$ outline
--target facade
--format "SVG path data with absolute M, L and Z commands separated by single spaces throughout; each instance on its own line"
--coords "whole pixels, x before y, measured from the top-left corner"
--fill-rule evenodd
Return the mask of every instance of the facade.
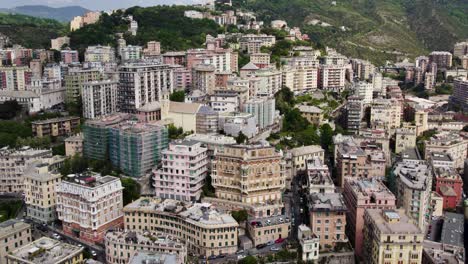
M 118 103 L 118 108 L 120 112 L 129 113 L 135 113 L 137 109 L 147 104 L 154 102 L 161 102 L 161 100 L 168 100 L 170 95 L 173 91 L 173 69 L 169 65 L 152 63 L 137 62 L 122 64 L 119 69 Z
M 323 120 L 323 110 L 315 106 L 301 105 L 298 108 L 301 113 L 302 117 L 306 118 L 309 122 L 310 123 L 319 126 L 322 124 Z
M 400 127 L 401 119 L 401 112 L 402 114 L 401 104 L 398 100 L 392 99 L 377 99 L 373 101 L 371 108 L 371 116 L 370 120 L 372 128 L 379 128 L 388 130 L 393 131 L 395 129 Z
M 255 98 L 251 98 L 243 104 L 243 111 L 252 114 L 256 118 L 258 127 L 261 129 L 264 129 L 274 124 L 275 114 L 275 97 L 257 97 Z
M 6 263 L 6 257 L 10 252 L 31 242 L 32 238 L 31 225 L 15 219 L 11 219 L 0 223 L 0 263 Z
M 66 92 L 66 102 L 78 102 L 79 98 L 81 98 L 81 92 L 83 83 L 101 80 L 103 77 L 102 71 L 98 69 L 84 69 L 77 67 L 73 67 L 68 70 L 67 74 L 64 75 L 64 81 Z
M 429 218 L 430 198 L 432 183 L 432 173 L 427 164 L 423 161 L 415 163 L 403 160 L 395 165 L 393 172 L 397 179 L 397 188 L 398 192 L 397 197 L 397 206 L 405 210 L 406 214 L 412 219 L 414 220 L 417 226 L 424 230 L 425 227 Z
M 360 97 L 363 103 L 366 104 L 371 104 L 373 100 L 373 94 L 374 88 L 372 83 L 365 82 L 361 81 L 362 82 L 355 83 L 354 86 L 354 95 Z
M 129 45 L 120 49 L 121 61 L 124 62 L 134 60 L 138 60 L 142 58 L 142 47 L 140 46 L 135 46 Z
M 315 193 L 310 195 L 309 201 L 310 226 L 312 231 L 319 239 L 321 248 L 329 247 L 333 248 L 337 243 L 348 242 L 348 239 L 345 233 L 346 221 L 346 217 L 347 209 L 342 194 L 338 193 Z
M 65 43 L 68 47 L 70 44 L 70 38 L 66 36 L 62 37 L 60 37 L 53 39 L 51 39 L 51 49 L 54 50 L 60 51 Z
M 465 111 L 467 111 L 468 109 L 468 80 L 464 79 L 455 79 L 454 82 L 453 94 L 450 98 L 450 103 L 454 105 L 458 106 Z
M 251 138 L 256 135 L 257 131 L 257 127 L 256 118 L 250 113 L 231 112 L 229 113 L 221 113 L 219 116 L 219 129 L 224 131 L 225 135 L 236 137 L 242 132 L 246 137 Z
M 352 132 L 353 133 L 358 133 L 360 130 L 361 126 L 361 122 L 364 116 L 364 107 L 361 98 L 360 98 L 356 96 L 349 96 L 346 105 L 346 124 L 348 131 Z
M 59 53 L 61 53 L 61 62 L 66 63 L 64 64 L 79 63 L 79 55 L 78 51 L 74 50 L 63 50 Z
M 367 209 L 364 216 L 366 228 L 364 230 L 364 236 L 363 255 L 364 263 L 380 264 L 382 263 L 395 264 L 399 263 L 404 264 L 411 264 L 422 263 L 422 253 L 424 234 L 418 226 L 412 223 L 412 220 L 405 213 L 403 209 L 395 210 Z
M 33 162 L 24 172 L 24 186 L 25 201 L 27 212 L 27 216 L 39 222 L 48 223 L 55 221 L 57 219 L 56 210 L 56 188 L 61 182 L 62 175 L 58 171 L 59 168 L 64 161 L 63 157 L 55 156 L 51 158 L 45 158 Z
M 4 149 L 0 150 L 0 192 L 5 193 L 14 193 L 21 194 L 24 190 L 24 170 L 35 160 L 43 158 L 52 157 L 52 150 L 48 149 L 32 149 L 28 147 L 24 147 L 20 149 Z
M 331 177 L 328 166 L 318 157 L 316 157 L 307 160 L 307 188 L 310 194 L 317 193 L 335 193 L 335 186 Z
M 123 223 L 123 212 L 122 214 L 123 203 L 122 192 L 123 188 L 119 178 L 108 176 L 97 176 L 80 176 L 70 177 L 63 180 L 56 190 L 58 219 L 62 221 L 63 232 L 89 242 L 102 242 L 108 229 L 121 227 Z
M 465 55 L 468 55 L 468 41 L 462 41 L 464 42 L 459 42 L 454 44 L 454 46 L 453 55 L 456 57 L 461 58 Z
M 65 100 L 65 89 L 56 89 L 52 90 L 25 91 L 0 90 L 0 102 L 10 101 L 15 100 L 26 109 L 32 114 L 45 110 L 49 109 L 56 105 L 63 103 Z
M 143 50 L 143 54 L 145 58 L 151 58 L 157 56 L 159 56 L 161 53 L 161 46 L 160 42 L 156 41 L 150 41 L 148 42 L 147 43 L 147 47 Z
M 452 167 L 444 166 L 433 168 L 434 178 L 435 190 L 443 199 L 443 210 L 456 209 L 457 206 L 461 205 L 462 200 L 463 188 L 463 182 L 462 178 L 458 172 Z
M 289 236 L 291 231 L 290 228 L 291 223 L 288 218 L 284 215 L 279 215 L 275 216 L 264 217 L 249 219 L 247 225 L 247 232 L 249 236 L 253 243 L 253 247 L 262 244 L 270 243 L 274 242 L 279 239 L 285 239 Z
M 196 132 L 200 134 L 214 134 L 218 133 L 219 129 L 219 114 L 208 106 L 201 106 L 199 110 L 196 115 Z
M 434 51 L 430 53 L 429 58 L 429 63 L 436 63 L 438 68 L 445 68 L 447 69 L 452 67 L 452 55 L 450 52 L 442 51 Z
M 92 81 L 94 82 L 83 83 L 82 90 L 83 117 L 87 119 L 93 119 L 112 114 L 117 112 L 117 98 L 118 82 L 111 80 L 103 80 L 101 81 Z
M 215 75 L 216 68 L 214 65 L 210 64 L 198 64 L 193 67 L 192 76 L 192 88 L 195 89 L 199 90 L 207 94 L 214 94 L 216 80 Z
M 232 145 L 236 145 L 236 140 L 232 137 L 227 136 L 219 134 L 201 134 L 198 133 L 189 135 L 184 139 L 199 142 L 201 143 L 201 146 L 207 148 L 208 164 L 208 169 L 211 173 L 212 162 L 214 159 L 214 155 L 217 149 L 225 146 Z
M 324 90 L 335 91 L 341 91 L 345 86 L 345 67 L 340 65 L 320 65 L 319 70 L 319 88 Z
M 172 264 L 184 264 L 187 260 L 187 248 L 183 241 L 161 232 L 157 232 L 127 231 L 113 231 L 107 233 L 105 237 L 106 259 L 107 263 L 111 264 L 132 263 L 130 260 L 132 256 L 139 255 L 141 251 L 146 251 L 154 253 L 166 254 L 170 254 L 174 256 Z M 135 264 L 148 263 L 146 262 L 135 262 Z M 154 262 L 158 264 L 162 264 L 165 262 Z
M 104 62 L 102 63 L 110 62 L 114 62 L 116 61 L 115 56 L 115 51 L 113 47 L 109 46 L 103 46 L 97 45 L 99 46 L 88 46 L 84 55 L 84 58 L 85 62 Z
M 459 135 L 454 133 L 446 132 L 441 133 L 437 134 L 425 142 L 425 158 L 428 159 L 431 152 L 446 153 L 450 155 L 454 162 L 455 168 L 462 168 L 465 160 L 467 156 L 467 141 Z
M 309 146 L 305 146 L 291 149 L 293 168 L 293 174 L 294 174 L 298 171 L 303 171 L 307 169 L 307 161 L 311 159 L 318 158 L 320 159 L 323 164 L 325 160 L 324 161 L 325 152 L 321 146 L 317 145 L 311 145 Z
M 60 264 L 64 263 L 69 264 L 79 264 L 83 262 L 83 256 L 82 254 L 83 248 L 65 243 L 63 242 L 46 237 L 42 237 L 8 253 L 6 263 L 11 264 L 34 264 L 38 263 L 47 264 Z
M 188 140 L 176 141 L 170 143 L 168 149 L 162 150 L 162 169 L 153 169 L 153 186 L 157 197 L 187 201 L 198 201 L 202 193 L 202 189 L 208 169 L 207 148 L 202 147 L 200 142 Z
M 139 250 L 133 254 L 129 261 L 129 264 L 133 264 L 148 263 L 155 262 L 161 264 L 181 264 L 184 262 L 177 262 L 177 260 L 178 256 L 174 253 L 156 253 L 148 251 L 143 251 Z
M 166 118 L 170 120 L 176 127 L 181 127 L 184 132 L 191 131 L 197 133 L 197 115 L 203 104 L 195 103 L 187 103 L 175 102 L 171 101 L 169 104 L 169 110 L 166 116 Z M 163 117 L 164 119 L 164 112 Z
M 404 128 L 400 128 L 396 129 L 395 153 L 397 154 L 402 152 L 409 148 L 413 148 L 416 147 L 416 137 L 417 139 L 416 131 L 416 127 L 413 128 L 405 127 Z
M 22 91 L 26 90 L 26 87 L 31 84 L 32 73 L 29 67 L 23 66 L 0 66 L 0 88 L 4 90 L 17 91 Z
M 231 215 L 219 212 L 208 203 L 186 203 L 174 200 L 167 199 L 163 200 L 158 198 L 141 198 L 129 204 L 123 209 L 125 216 L 125 226 L 126 230 L 156 232 L 162 232 L 170 235 L 183 241 L 189 252 L 206 256 L 225 254 L 232 254 L 237 251 L 238 231 L 238 224 Z
M 365 227 L 364 218 L 364 214 L 367 209 L 381 209 L 385 210 L 396 209 L 396 199 L 394 195 L 381 181 L 364 179 L 352 179 L 347 181 L 346 181 L 343 194 L 345 203 L 348 209 L 347 218 L 347 223 L 346 232 L 354 247 L 355 253 L 358 257 L 362 257 L 363 253 L 363 248 L 364 238 L 363 236 Z
M 120 124 L 109 129 L 109 146 L 108 151 L 110 160 L 112 164 L 120 168 L 124 174 L 133 177 L 140 177 L 144 176 L 152 170 L 161 160 L 163 149 L 167 148 L 168 144 L 168 132 L 167 128 L 161 125 L 153 123 L 138 123 L 129 121 Z
M 303 224 L 298 227 L 298 237 L 302 250 L 302 259 L 304 262 L 311 261 L 317 261 L 319 257 L 320 241 L 316 235 L 312 232 L 310 228 Z
M 77 130 L 80 124 L 80 117 L 75 117 L 71 116 L 69 117 L 62 117 L 50 119 L 35 121 L 31 122 L 33 136 L 37 137 L 41 137 L 52 136 L 50 137 L 66 136 L 72 134 L 76 130 Z
M 99 19 L 101 15 L 101 12 L 96 12 L 90 11 L 81 16 L 77 16 L 72 19 L 70 23 L 70 31 L 74 31 L 86 25 L 92 24 L 96 23 Z

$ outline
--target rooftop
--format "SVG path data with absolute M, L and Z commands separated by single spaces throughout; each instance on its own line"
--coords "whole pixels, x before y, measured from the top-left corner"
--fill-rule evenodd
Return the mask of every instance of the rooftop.
M 96 188 L 114 181 L 120 181 L 120 179 L 116 177 L 110 176 L 101 176 L 98 174 L 90 175 L 92 174 L 85 174 L 77 175 L 71 174 L 64 178 L 64 179 L 69 182 L 73 184 L 79 185 L 90 188 Z
M 442 229 L 441 243 L 459 247 L 464 247 L 464 214 L 459 214 L 448 212 L 444 213 L 444 221 Z
M 343 197 L 341 193 L 315 193 L 310 195 L 310 202 L 309 207 L 311 211 L 347 211 L 346 205 L 345 205 Z
M 175 102 L 171 101 L 170 103 L 170 107 L 169 112 L 179 113 L 196 114 L 201 106 L 201 104 L 195 103 L 189 103 Z
M 160 232 L 151 232 L 133 231 L 128 230 L 124 231 L 114 231 L 106 233 L 106 240 L 118 241 L 121 243 L 144 244 L 147 245 L 152 244 L 156 247 L 160 246 L 163 247 L 176 248 L 183 249 L 185 246 L 181 240 L 166 233 Z
M 411 219 L 405 214 L 404 209 L 391 210 L 373 209 L 367 209 L 366 212 L 375 224 L 381 235 L 390 234 L 418 234 L 422 235 L 423 233 L 416 224 L 414 224 L 412 219 Z
M 350 179 L 345 183 L 350 186 L 352 191 L 358 198 L 363 197 L 374 197 L 377 199 L 381 199 L 394 200 L 396 199 L 394 195 L 381 181 L 374 179 Z
M 309 154 L 314 153 L 320 152 L 324 152 L 323 148 L 321 146 L 317 145 L 310 145 L 308 146 L 304 146 L 291 149 L 291 152 L 293 156 L 300 156 Z
M 206 144 L 223 145 L 232 145 L 236 144 L 236 140 L 232 137 L 219 134 L 191 134 L 186 137 L 186 139 L 198 141 Z
M 68 116 L 66 117 L 61 117 L 48 119 L 44 120 L 40 120 L 31 122 L 31 124 L 39 125 L 52 123 L 63 122 L 73 120 L 79 120 L 80 118 L 81 117 L 72 116 Z
M 427 164 L 423 163 L 413 163 L 406 161 L 402 161 L 397 163 L 393 170 L 394 174 L 398 177 L 398 180 L 405 184 L 406 187 L 413 189 L 422 190 L 426 190 L 432 174 Z
M 0 238 L 3 238 L 15 233 L 21 230 L 26 229 L 31 227 L 30 225 L 19 220 L 15 219 L 11 219 L 0 223 Z
M 172 253 L 173 254 L 165 253 L 160 253 L 145 251 L 136 251 L 129 261 L 129 264 L 173 264 L 177 263 L 177 255 Z
M 408 148 L 401 152 L 400 157 L 401 155 L 402 160 L 422 160 L 422 159 L 418 150 L 416 149 L 418 148 Z
M 441 152 L 430 152 L 429 155 L 430 155 L 430 159 L 434 161 L 439 161 L 452 162 L 453 160 L 450 154 Z
M 323 110 L 315 106 L 303 105 L 298 106 L 298 108 L 301 113 L 315 113 L 319 114 L 323 112 Z

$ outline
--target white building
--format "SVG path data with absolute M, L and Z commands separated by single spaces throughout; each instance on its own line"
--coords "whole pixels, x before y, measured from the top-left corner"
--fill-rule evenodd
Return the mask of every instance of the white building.
M 275 116 L 275 97 L 255 97 L 250 99 L 244 103 L 242 111 L 252 114 L 256 118 L 258 127 L 261 129 L 264 129 L 274 124 Z
M 117 98 L 118 82 L 111 80 L 103 80 L 101 81 L 96 81 L 85 83 L 83 84 L 82 93 L 83 117 L 89 119 L 93 119 L 112 114 L 117 112 Z
M 361 81 L 361 82 L 354 83 L 354 85 L 355 95 L 361 98 L 362 98 L 362 103 L 367 104 L 368 104 L 372 103 L 374 87 L 372 83 L 364 82 Z
M 100 46 L 90 46 L 87 48 L 84 56 L 85 62 L 115 62 L 115 51 L 113 47 L 109 46 L 102 46 L 98 45 Z
M 219 128 L 223 130 L 225 133 L 227 135 L 236 137 L 241 132 L 249 138 L 253 137 L 257 133 L 256 122 L 256 118 L 252 114 L 248 113 L 230 112 L 232 113 L 221 113 L 219 117 Z
M 124 62 L 132 60 L 138 60 L 142 58 L 142 47 L 140 46 L 135 46 L 129 45 L 120 49 L 121 59 L 122 62 Z
M 319 87 L 324 90 L 337 91 L 341 91 L 345 86 L 345 73 L 346 69 L 344 66 L 336 65 L 320 65 L 319 72 Z
M 319 257 L 320 243 L 320 238 L 317 237 L 312 231 L 309 227 L 304 224 L 303 224 L 298 227 L 298 239 L 302 249 L 302 259 L 304 262 L 313 261 L 317 261 Z

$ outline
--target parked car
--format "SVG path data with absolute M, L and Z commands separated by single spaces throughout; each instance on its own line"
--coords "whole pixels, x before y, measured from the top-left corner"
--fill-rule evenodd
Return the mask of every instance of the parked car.
M 275 243 L 281 243 L 286 239 L 282 238 L 277 238 L 279 239 L 275 240 Z
M 242 255 L 238 255 L 237 258 L 239 260 L 240 260 L 246 257 L 245 255 L 241 254 Z
M 267 246 L 266 244 L 259 244 L 255 247 L 258 249 L 261 249 Z
M 218 258 L 223 258 L 227 256 L 225 255 L 221 254 L 216 257 Z
M 212 255 L 208 257 L 208 260 L 213 260 L 217 258 L 215 255 Z
M 272 251 L 278 251 L 281 249 L 278 247 L 274 246 L 269 249 Z
M 237 255 L 240 254 L 244 253 L 244 250 L 242 249 L 238 250 L 236 253 Z
M 275 244 L 275 241 L 272 240 L 267 242 L 267 246 L 270 246 Z
M 97 255 L 96 251 L 92 250 L 91 253 L 92 256 L 94 257 L 98 256 Z

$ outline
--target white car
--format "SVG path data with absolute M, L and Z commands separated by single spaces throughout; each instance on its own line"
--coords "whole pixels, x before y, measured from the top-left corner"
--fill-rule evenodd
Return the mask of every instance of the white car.
M 240 260 L 246 257 L 245 255 L 239 255 L 238 254 L 237 259 Z

